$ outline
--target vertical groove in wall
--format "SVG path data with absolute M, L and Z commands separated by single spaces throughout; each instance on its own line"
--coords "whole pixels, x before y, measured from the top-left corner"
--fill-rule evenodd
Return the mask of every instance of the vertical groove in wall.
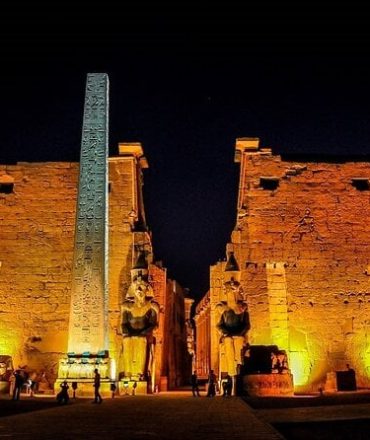
M 289 332 L 288 323 L 287 291 L 287 288 L 284 263 L 280 262 L 266 264 L 267 283 L 268 295 L 269 311 L 271 334 L 272 343 L 282 349 L 288 349 Z

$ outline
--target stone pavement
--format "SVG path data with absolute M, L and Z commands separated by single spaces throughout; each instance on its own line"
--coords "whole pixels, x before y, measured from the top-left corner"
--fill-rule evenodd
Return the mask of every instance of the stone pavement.
M 263 421 L 270 423 L 292 423 L 317 422 L 341 420 L 364 419 L 369 419 L 370 413 L 370 403 L 360 403 L 362 404 L 322 406 L 293 408 L 273 409 L 263 409 L 255 410 L 255 414 Z
M 274 428 L 257 418 L 249 407 L 239 398 L 206 397 L 194 398 L 187 393 L 172 392 L 146 396 L 124 396 L 113 399 L 105 399 L 101 405 L 91 404 L 91 400 L 86 399 L 71 403 L 66 406 L 56 406 L 50 409 L 15 415 L 0 418 L 0 438 L 19 439 L 53 439 L 98 439 L 153 440 L 157 439 L 170 440 L 202 440 L 207 439 L 218 440 L 230 438 L 234 440 L 270 440 L 283 438 Z M 0 401 L 0 412 L 2 405 L 12 404 L 12 402 Z

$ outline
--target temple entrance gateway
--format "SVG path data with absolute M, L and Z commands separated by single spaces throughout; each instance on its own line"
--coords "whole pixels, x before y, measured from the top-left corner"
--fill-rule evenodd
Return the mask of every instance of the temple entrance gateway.
M 29 373 L 37 379 L 36 392 L 45 393 L 60 392 L 60 384 L 67 380 L 70 388 L 75 383 L 76 397 L 93 393 L 93 373 L 96 368 L 101 378 L 101 393 L 109 396 L 113 385 L 117 391 L 119 378 L 124 379 L 129 390 L 137 393 L 163 389 L 166 382 L 169 388 L 185 383 L 191 374 L 190 355 L 192 344 L 191 326 L 187 326 L 188 336 L 185 331 L 185 323 L 190 323 L 190 307 L 185 307 L 186 289 L 174 280 L 169 279 L 162 263 L 153 260 L 152 236 L 146 224 L 142 187 L 144 182 L 143 174 L 148 165 L 140 142 L 119 143 L 118 154 L 108 158 L 108 76 L 102 72 L 87 75 L 80 162 L 49 162 L 0 164 L 0 180 L 9 190 L 0 191 L 2 205 L 0 220 L 0 295 L 3 299 L 0 327 L 0 355 L 12 357 L 15 368 L 25 364 Z M 130 271 L 135 267 L 138 255 L 145 250 L 145 267 L 135 269 L 132 278 Z M 6 362 L 0 377 L 8 377 Z M 4 390 L 10 383 L 6 380 L 1 380 Z M 25 266 L 24 255 L 28 256 Z

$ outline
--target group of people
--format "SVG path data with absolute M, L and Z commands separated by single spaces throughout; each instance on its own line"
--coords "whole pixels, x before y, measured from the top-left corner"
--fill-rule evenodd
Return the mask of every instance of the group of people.
M 207 392 L 206 397 L 213 397 L 216 395 L 216 391 L 218 391 L 218 383 L 216 375 L 214 374 L 214 370 L 210 370 L 207 383 Z M 226 397 L 232 395 L 233 381 L 231 376 L 228 373 L 222 382 L 223 396 Z M 191 377 L 192 392 L 194 397 L 200 397 L 199 383 L 196 371 L 194 371 Z
M 94 369 L 94 381 L 93 385 L 94 389 L 94 399 L 92 403 L 96 403 L 101 404 L 103 400 L 100 394 L 101 376 L 98 369 Z M 64 380 L 60 386 L 61 390 L 57 395 L 57 402 L 60 404 L 67 404 L 69 400 L 69 395 L 68 391 L 69 387 L 67 380 Z M 73 396 L 75 399 L 75 394 L 77 387 L 77 382 L 73 382 L 72 385 L 73 392 Z M 112 393 L 112 398 L 115 391 L 111 387 Z
M 13 372 L 12 387 L 12 400 L 19 400 L 22 388 L 25 386 L 28 394 L 33 395 L 35 389 L 36 383 L 24 369 L 18 369 Z
M 23 371 L 19 370 L 15 370 L 13 374 L 14 376 L 13 400 L 19 400 L 21 390 L 27 379 Z M 92 403 L 101 404 L 103 400 L 100 393 L 101 377 L 98 369 L 94 369 L 94 381 L 93 385 L 94 389 L 94 399 Z M 212 397 L 216 395 L 216 389 L 218 392 L 218 385 L 217 378 L 212 369 L 208 377 L 207 397 Z M 67 404 L 69 400 L 69 392 L 68 394 L 69 386 L 67 380 L 65 380 L 60 385 L 61 389 L 57 396 L 57 402 L 60 404 Z M 223 396 L 231 396 L 233 384 L 231 376 L 227 375 L 222 382 Z M 199 383 L 196 371 L 194 371 L 191 377 L 192 392 L 194 397 L 200 397 Z M 72 383 L 73 397 L 74 399 L 77 387 L 77 382 Z M 116 389 L 115 383 L 111 385 L 112 398 L 114 396 Z M 137 385 L 135 381 L 132 395 L 135 395 L 135 390 Z

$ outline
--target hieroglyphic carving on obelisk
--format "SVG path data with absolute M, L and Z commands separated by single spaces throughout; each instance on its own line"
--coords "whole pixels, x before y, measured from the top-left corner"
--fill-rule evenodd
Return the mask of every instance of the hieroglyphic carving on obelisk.
M 109 81 L 107 74 L 101 73 L 89 73 L 87 77 L 81 150 L 79 184 L 76 218 L 70 317 L 69 326 L 68 352 L 82 353 L 86 352 L 95 353 L 108 348 L 107 333 L 107 291 L 108 212 L 108 98 Z

